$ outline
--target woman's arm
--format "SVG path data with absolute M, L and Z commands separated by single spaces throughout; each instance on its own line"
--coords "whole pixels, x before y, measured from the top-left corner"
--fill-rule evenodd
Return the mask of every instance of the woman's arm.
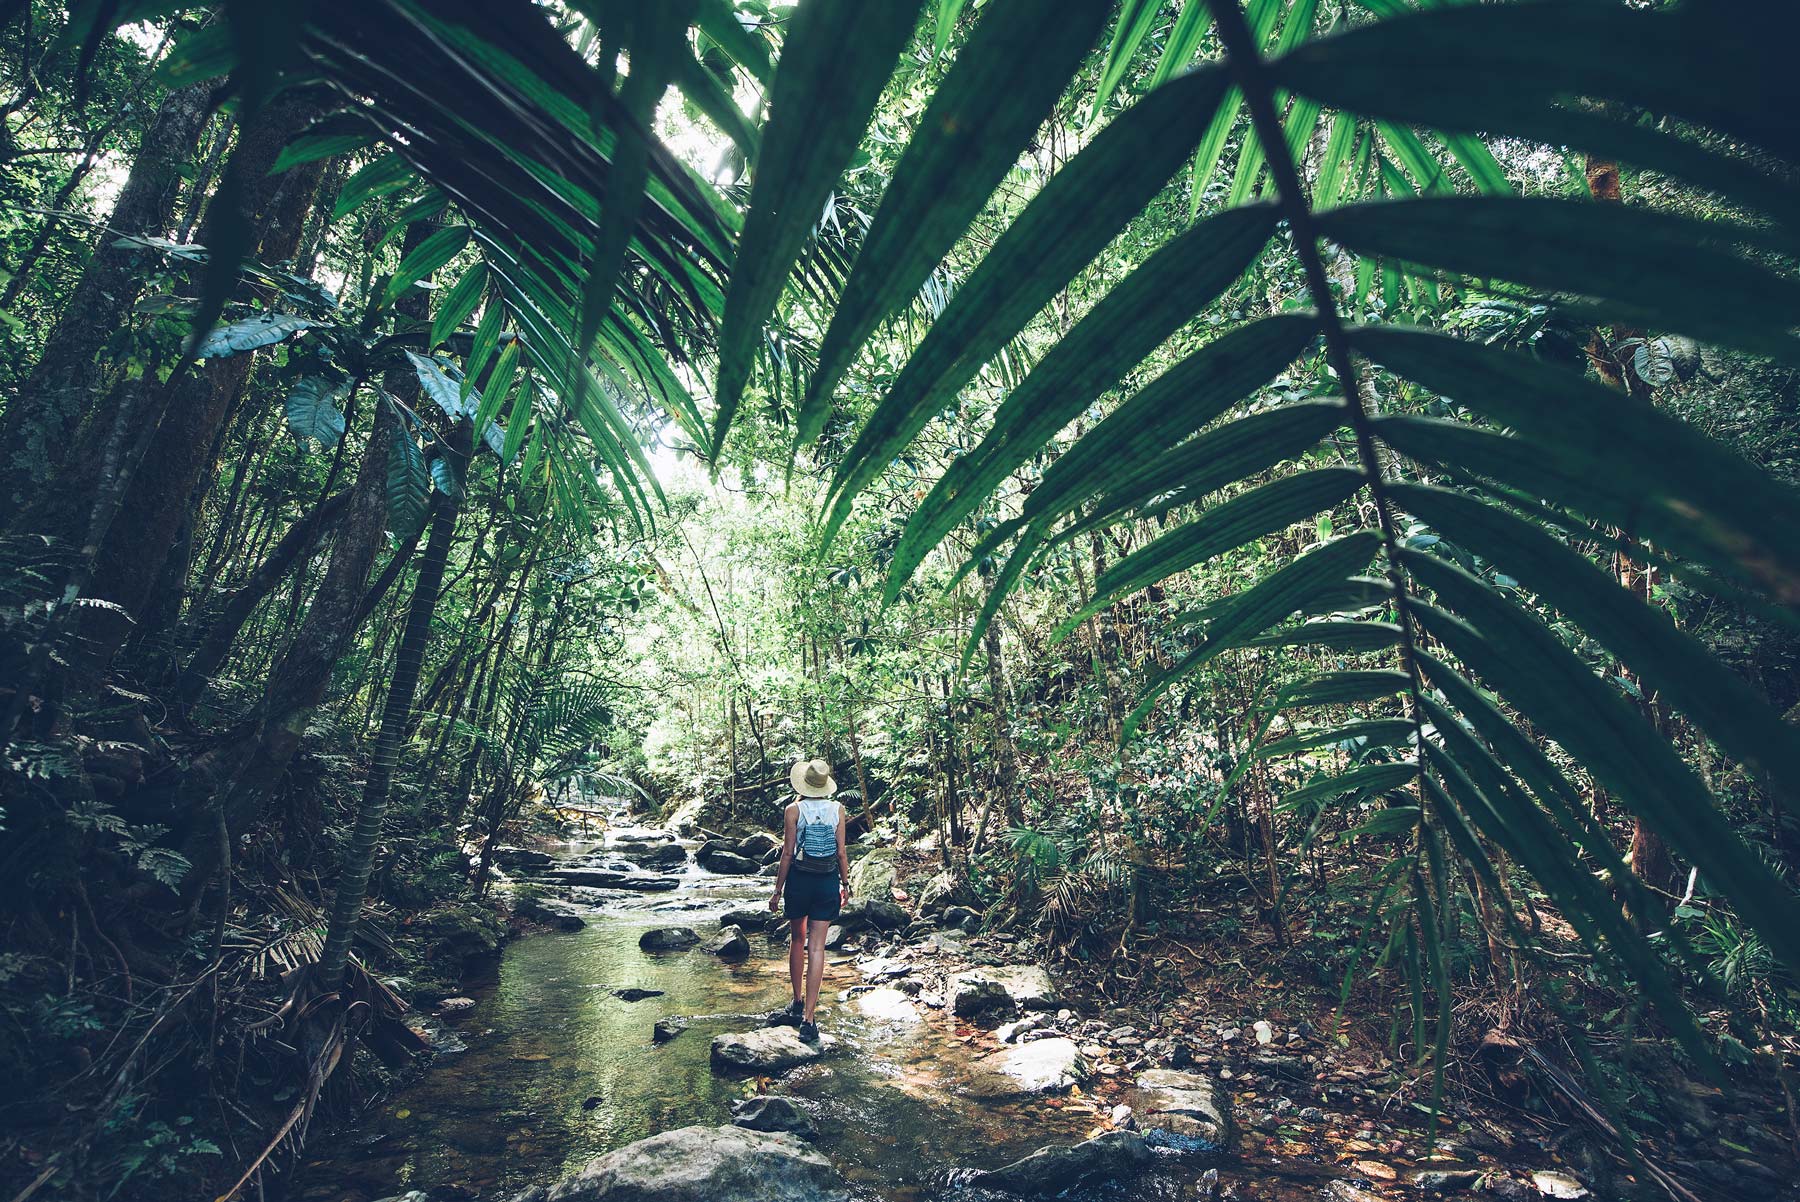
M 839 821 L 837 827 L 837 855 L 840 872 L 841 890 L 840 905 L 848 904 L 850 894 L 849 871 L 846 842 L 846 830 L 847 824 L 844 807 L 839 803 Z
M 784 812 L 784 834 L 778 871 L 769 905 L 771 912 L 778 909 L 794 852 L 797 827 L 797 806 L 789 803 Z

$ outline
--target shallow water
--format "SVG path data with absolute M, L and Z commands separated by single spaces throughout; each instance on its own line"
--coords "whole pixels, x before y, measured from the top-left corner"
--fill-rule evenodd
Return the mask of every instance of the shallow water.
M 675 1127 L 729 1122 L 731 1101 L 759 1092 L 755 1082 L 713 1072 L 708 1059 L 713 1035 L 750 1028 L 789 998 L 784 943 L 751 934 L 752 955 L 740 964 L 725 963 L 699 948 L 654 955 L 639 950 L 638 937 L 651 926 L 684 925 L 709 936 L 721 911 L 767 900 L 768 880 L 714 876 L 690 865 L 678 892 L 610 897 L 585 915 L 590 925 L 578 932 L 533 934 L 506 947 L 493 984 L 471 992 L 478 1004 L 455 1025 L 468 1050 L 441 1058 L 426 1076 L 377 1105 L 350 1134 L 314 1138 L 285 1196 L 306 1202 L 364 1202 L 418 1188 L 439 1199 L 505 1199 L 530 1185 L 557 1180 L 623 1144 Z M 997 1168 L 1045 1144 L 1080 1141 L 1099 1127 L 1102 1117 L 1078 1099 L 1058 1108 L 1035 1102 L 999 1106 L 959 1095 L 969 1062 L 984 1049 L 961 1043 L 944 1012 L 920 1008 L 918 1020 L 870 1017 L 853 1004 L 833 1004 L 839 989 L 863 983 L 850 955 L 831 957 L 821 998 L 821 1029 L 845 1042 L 840 1055 L 789 1072 L 767 1089 L 801 1099 L 819 1127 L 819 1145 L 863 1196 L 888 1202 L 913 1202 L 945 1192 L 955 1169 Z M 1151 1198 L 1173 1202 L 1197 1196 L 1200 1165 L 1172 1163 L 1149 1178 L 1091 1193 L 1089 1198 Z M 651 1042 L 651 1026 L 663 1015 L 691 1016 L 689 1029 L 662 1046 Z M 664 996 L 626 1003 L 612 993 L 627 987 L 663 990 Z

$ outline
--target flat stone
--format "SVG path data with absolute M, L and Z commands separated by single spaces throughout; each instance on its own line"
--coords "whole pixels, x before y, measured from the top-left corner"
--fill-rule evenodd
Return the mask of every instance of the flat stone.
M 634 1002 L 664 995 L 664 991 L 637 987 L 626 987 L 612 991 L 614 996 L 625 1002 Z
M 494 864 L 502 867 L 518 869 L 535 870 L 549 867 L 556 858 L 548 853 L 537 850 L 501 844 L 493 849 L 492 858 Z
M 693 1126 L 669 1131 L 628 1144 L 594 1161 L 573 1178 L 517 1196 L 514 1202 L 846 1202 L 849 1196 L 844 1181 L 829 1161 L 794 1134 L 751 1130 L 736 1126 L 713 1127 Z
M 564 931 L 571 931 L 583 929 L 587 924 L 579 908 L 571 903 L 551 898 L 523 898 L 515 906 L 515 913 Z
M 884 956 L 873 958 L 860 962 L 857 966 L 859 972 L 866 980 L 875 981 L 893 980 L 910 975 L 913 970 L 912 965 L 903 961 Z
M 959 1016 L 971 1017 L 991 1010 L 1010 1006 L 1032 1010 L 1053 1010 L 1057 1003 L 1056 990 L 1046 971 L 1037 965 L 1012 965 L 1003 967 L 981 968 L 959 973 L 951 978 L 948 990 L 952 1012 Z
M 639 947 L 646 952 L 662 952 L 680 950 L 693 946 L 699 942 L 699 935 L 689 927 L 664 927 L 647 930 L 640 936 Z
M 546 874 L 548 878 L 564 884 L 642 892 L 670 891 L 679 887 L 679 881 L 671 877 L 660 876 L 633 869 L 626 871 L 610 868 L 588 867 L 572 867 L 552 870 Z
M 921 1021 L 922 1015 L 916 1003 L 906 994 L 897 989 L 889 987 L 876 987 L 859 992 L 853 999 L 859 1011 L 869 1018 L 890 1023 L 910 1024 Z
M 1059 1195 L 1072 1187 L 1127 1177 L 1148 1165 L 1154 1154 L 1141 1136 L 1129 1131 L 1111 1131 L 1075 1145 L 1040 1148 L 1024 1158 L 996 1170 L 978 1173 L 970 1180 L 970 1185 L 1030 1196 Z
M 675 836 L 671 831 L 646 828 L 620 828 L 610 832 L 610 841 L 619 844 L 662 842 L 674 841 Z
M 1540 1169 L 1531 1174 L 1532 1183 L 1543 1196 L 1561 1200 L 1573 1200 L 1589 1196 L 1590 1191 L 1577 1179 L 1565 1173 Z
M 794 1027 L 772 1026 L 740 1033 L 726 1033 L 713 1038 L 710 1051 L 712 1065 L 719 1069 L 764 1073 L 778 1072 L 819 1059 L 836 1048 L 836 1040 L 822 1034 L 817 1043 L 803 1041 Z
M 1167 1069 L 1149 1069 L 1139 1074 L 1136 1080 L 1136 1096 L 1132 1104 L 1142 1127 L 1163 1130 L 1175 1135 L 1199 1139 L 1222 1149 L 1232 1143 L 1232 1118 L 1229 1094 L 1212 1079 L 1198 1074 Z
M 732 1103 L 733 1125 L 753 1130 L 768 1132 L 787 1132 L 809 1141 L 816 1138 L 816 1128 L 810 1116 L 791 1099 L 779 1096 L 759 1095 Z
M 724 927 L 706 943 L 706 950 L 711 954 L 727 959 L 738 959 L 747 956 L 751 949 L 742 929 L 734 925 Z
M 447 1016 L 459 1015 L 473 1008 L 476 1004 L 474 1000 L 466 997 L 452 997 L 444 999 L 438 1003 L 437 1010 L 439 1014 Z
M 664 867 L 684 865 L 687 861 L 687 851 L 679 845 L 672 843 L 652 843 L 648 842 L 621 847 L 616 854 L 637 864 Z
M 652 1041 L 659 1044 L 669 1042 L 688 1028 L 689 1020 L 686 1016 L 664 1016 L 653 1025 Z
M 976 1060 L 972 1066 L 972 1078 L 966 1090 L 975 1097 L 992 1100 L 1062 1092 L 1086 1078 L 1086 1067 L 1078 1047 L 1071 1039 L 1056 1037 L 1015 1045 Z

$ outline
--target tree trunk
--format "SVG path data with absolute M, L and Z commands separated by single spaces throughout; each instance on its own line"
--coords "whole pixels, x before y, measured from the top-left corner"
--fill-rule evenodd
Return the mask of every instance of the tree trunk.
M 45 341 L 43 355 L 0 420 L 0 473 L 7 481 L 9 507 L 17 514 L 48 482 L 63 462 L 78 424 L 91 409 L 102 377 L 99 355 L 108 338 L 126 325 L 142 283 L 141 251 L 112 246 L 118 234 L 164 234 L 178 194 L 181 168 L 193 151 L 206 120 L 210 87 L 196 85 L 168 94 L 145 136 L 115 207 L 77 287 Z
M 320 982 L 330 987 L 342 980 L 351 941 L 359 922 L 396 763 L 403 742 L 460 507 L 459 497 L 438 493 L 435 498 L 431 532 L 412 594 L 383 711 L 381 725 L 352 835 L 346 847 L 320 961 Z M 473 440 L 470 422 L 461 421 L 451 439 L 451 452 L 467 462 Z
M 83 612 L 81 670 L 94 677 L 103 672 L 129 633 L 131 619 L 144 613 L 186 516 L 197 481 L 209 467 L 215 436 L 247 379 L 255 356 L 246 353 L 209 361 L 186 372 L 162 391 L 162 411 L 127 496 L 102 543 L 89 594 L 119 607 L 90 607 Z M 233 160 L 249 184 L 245 198 L 246 213 L 262 259 L 277 260 L 291 258 L 324 162 L 307 163 L 277 178 L 267 174 L 283 146 L 321 111 L 317 97 L 298 93 L 278 100 L 247 124 Z M 92 466 L 80 457 L 72 458 L 55 491 L 85 495 L 93 490 Z M 25 528 L 44 533 L 59 533 L 63 527 L 55 519 Z

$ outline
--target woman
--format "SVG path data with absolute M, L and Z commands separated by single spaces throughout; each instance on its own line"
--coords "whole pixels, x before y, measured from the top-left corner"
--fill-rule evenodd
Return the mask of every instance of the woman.
M 791 927 L 789 962 L 793 1000 L 782 1016 L 787 1022 L 798 1022 L 800 1036 L 809 1042 L 818 1040 L 815 1013 L 822 980 L 827 932 L 848 898 L 848 864 L 845 843 L 845 819 L 842 806 L 832 798 L 838 789 L 829 764 L 819 758 L 795 764 L 789 778 L 797 798 L 786 806 L 781 860 L 769 909 L 774 911 L 785 902 L 784 915 Z

